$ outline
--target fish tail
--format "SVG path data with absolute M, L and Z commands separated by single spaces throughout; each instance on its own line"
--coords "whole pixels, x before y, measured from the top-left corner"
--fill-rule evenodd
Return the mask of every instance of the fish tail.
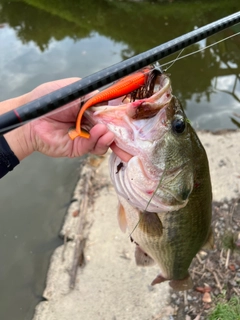
M 170 286 L 173 290 L 178 291 L 183 291 L 188 290 L 193 288 L 193 283 L 191 278 L 189 274 L 186 278 L 179 280 L 171 280 L 169 283 Z

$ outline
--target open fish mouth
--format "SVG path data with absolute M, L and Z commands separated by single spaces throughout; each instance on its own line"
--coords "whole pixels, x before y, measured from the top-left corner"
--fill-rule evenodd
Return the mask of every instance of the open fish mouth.
M 115 142 L 118 147 L 132 155 L 137 155 L 142 148 L 143 145 L 139 148 L 138 141 L 142 144 L 144 144 L 146 149 L 152 146 L 154 140 L 158 139 L 164 134 L 167 129 L 166 107 L 168 106 L 172 98 L 171 85 L 169 77 L 165 74 L 161 74 L 156 78 L 153 95 L 148 98 L 138 99 L 131 101 L 131 95 L 118 98 L 102 104 L 94 106 L 85 111 L 84 117 L 87 119 L 87 123 L 93 125 L 97 123 L 104 123 L 115 135 Z
M 102 102 L 102 105 L 98 105 L 91 107 L 90 111 L 94 113 L 92 117 L 99 117 L 103 114 L 105 118 L 109 116 L 109 120 L 116 122 L 123 117 L 122 113 L 125 112 L 128 117 L 132 119 L 138 120 L 150 118 L 156 115 L 158 111 L 166 105 L 170 101 L 171 95 L 171 85 L 170 80 L 168 76 L 164 74 L 160 74 L 157 78 L 154 87 L 153 94 L 151 97 L 143 99 L 136 99 L 133 101 L 131 101 L 131 95 L 127 95 L 126 97 L 122 97 L 109 101 L 107 105 Z

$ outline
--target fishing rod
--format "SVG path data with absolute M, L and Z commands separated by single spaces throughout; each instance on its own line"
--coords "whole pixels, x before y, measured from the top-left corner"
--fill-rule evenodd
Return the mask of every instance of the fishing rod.
M 192 31 L 158 46 L 121 62 L 113 65 L 86 77 L 62 88 L 48 94 L 10 111 L 0 116 L 0 134 L 6 133 L 22 125 L 24 122 L 32 120 L 52 111 L 89 93 L 113 82 L 142 68 L 189 46 L 197 42 L 240 22 L 240 11 Z

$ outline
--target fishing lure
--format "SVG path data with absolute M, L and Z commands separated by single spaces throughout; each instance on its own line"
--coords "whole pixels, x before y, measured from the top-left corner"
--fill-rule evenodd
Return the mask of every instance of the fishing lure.
M 116 82 L 111 86 L 91 97 L 83 106 L 80 110 L 77 117 L 75 129 L 70 129 L 68 133 L 72 140 L 79 136 L 85 138 L 89 138 L 90 134 L 81 129 L 81 122 L 83 115 L 86 110 L 92 106 L 102 102 L 114 99 L 131 94 L 131 100 L 135 100 L 137 98 L 145 98 L 150 96 L 153 94 L 155 78 L 161 73 L 161 69 L 156 66 L 149 66 L 138 71 L 128 76 L 127 76 Z

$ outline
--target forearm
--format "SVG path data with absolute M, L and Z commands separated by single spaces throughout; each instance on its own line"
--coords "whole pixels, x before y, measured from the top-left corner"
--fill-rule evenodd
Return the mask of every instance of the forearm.
M 22 160 L 33 152 L 29 143 L 27 136 L 28 136 L 28 130 L 27 126 L 22 126 L 5 134 L 4 136 L 11 149 L 19 160 L 20 161 Z M 28 94 L 26 94 L 19 97 L 0 102 L 0 114 L 3 114 L 24 104 L 28 102 Z

